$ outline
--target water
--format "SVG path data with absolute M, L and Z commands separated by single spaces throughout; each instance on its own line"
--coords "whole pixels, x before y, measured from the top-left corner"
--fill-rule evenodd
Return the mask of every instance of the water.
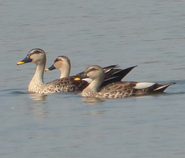
M 0 118 L 1 122 L 0 135 L 0 156 L 4 158 L 20 157 L 29 158 L 33 157 L 46 158 L 54 157 L 77 158 L 93 158 L 102 157 L 111 158 L 134 157 L 183 158 L 185 154 L 185 108 L 184 104 L 185 90 L 185 79 L 184 75 L 185 67 L 185 44 L 185 20 L 185 2 L 181 0 L 163 1 L 159 0 L 149 1 L 145 0 L 133 1 L 95 1 L 48 1 L 39 0 L 25 1 L 21 0 L 17 1 L 1 1 L 0 16 L 1 20 L 0 29 L 1 61 L 0 96 L 1 104 Z M 164 94 L 113 100 L 98 100 L 94 103 L 83 99 L 80 95 L 62 93 L 43 96 L 27 94 L 27 86 L 34 72 L 35 65 L 29 64 L 17 66 L 17 61 L 22 60 L 31 49 L 37 47 L 41 48 L 47 52 L 47 66 L 51 65 L 55 58 L 60 55 L 67 55 L 72 61 L 72 75 L 81 71 L 91 64 L 106 66 L 112 64 L 118 64 L 122 68 L 138 65 L 124 80 L 151 81 L 162 83 L 177 81 L 176 85 L 169 87 Z M 45 73 L 45 83 L 59 77 L 59 71 Z

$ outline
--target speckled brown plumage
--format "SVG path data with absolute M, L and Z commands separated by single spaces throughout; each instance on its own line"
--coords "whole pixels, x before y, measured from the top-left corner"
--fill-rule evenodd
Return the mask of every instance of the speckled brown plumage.
M 166 84 L 166 85 L 163 89 L 157 90 L 155 90 L 159 87 L 164 86 L 156 83 L 153 86 L 141 89 L 135 89 L 136 85 L 140 82 L 117 82 L 115 83 L 109 84 L 109 85 L 102 88 L 95 96 L 95 97 L 106 98 L 122 98 L 134 96 L 138 96 L 150 94 L 154 93 L 163 92 L 166 88 L 175 83 Z

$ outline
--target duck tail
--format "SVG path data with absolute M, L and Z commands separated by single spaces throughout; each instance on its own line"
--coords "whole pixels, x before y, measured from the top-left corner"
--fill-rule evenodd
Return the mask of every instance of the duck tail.
M 165 89 L 174 84 L 177 84 L 175 82 L 171 82 L 171 83 L 160 85 L 156 86 L 158 87 L 154 89 L 154 92 L 164 92 L 165 90 Z
M 105 79 L 108 79 L 114 77 L 115 78 L 114 82 L 117 82 L 122 80 L 133 68 L 137 67 L 138 66 L 134 66 L 124 69 L 113 69 L 106 73 L 105 74 Z
M 107 73 L 113 69 L 120 67 L 117 65 L 109 65 L 111 66 L 103 67 L 104 73 Z
M 103 87 L 109 84 L 109 83 L 113 83 L 121 81 L 133 68 L 137 67 L 138 66 L 134 66 L 124 69 L 112 69 L 105 73 L 105 77 L 104 81 L 101 86 L 102 87 Z

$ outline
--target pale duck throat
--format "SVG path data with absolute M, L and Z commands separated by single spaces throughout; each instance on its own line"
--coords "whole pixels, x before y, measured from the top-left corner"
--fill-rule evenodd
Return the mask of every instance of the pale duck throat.
M 44 85 L 44 81 L 43 76 L 44 78 L 45 63 L 40 63 L 42 64 L 38 64 L 36 67 L 35 73 L 33 77 L 28 86 L 28 91 L 33 92 L 40 91 L 38 90 L 42 89 L 45 84 Z
M 98 92 L 99 92 L 100 88 L 101 85 L 104 79 L 104 76 L 100 77 L 95 79 L 83 90 L 81 95 L 84 97 L 95 97 Z
M 60 72 L 61 72 L 60 78 L 69 77 L 71 69 L 72 68 L 68 65 L 64 65 L 62 66 L 64 67 L 60 68 Z

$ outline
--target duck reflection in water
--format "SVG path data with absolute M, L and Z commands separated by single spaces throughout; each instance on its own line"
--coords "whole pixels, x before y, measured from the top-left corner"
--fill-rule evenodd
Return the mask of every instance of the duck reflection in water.
M 41 94 L 29 94 L 31 100 L 34 101 L 46 101 L 47 99 L 47 95 Z
M 100 98 L 94 97 L 82 97 L 83 102 L 90 105 L 100 103 L 105 102 L 105 100 Z

